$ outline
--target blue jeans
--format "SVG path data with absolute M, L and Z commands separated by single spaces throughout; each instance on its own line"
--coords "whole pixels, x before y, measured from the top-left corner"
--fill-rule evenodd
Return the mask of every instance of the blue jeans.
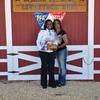
M 66 60 L 67 56 L 67 49 L 65 48 L 63 49 L 62 49 L 58 51 L 57 50 L 57 55 L 56 56 L 59 68 L 58 82 L 59 82 L 63 85 L 67 84 L 66 83 L 66 62 L 67 58 Z

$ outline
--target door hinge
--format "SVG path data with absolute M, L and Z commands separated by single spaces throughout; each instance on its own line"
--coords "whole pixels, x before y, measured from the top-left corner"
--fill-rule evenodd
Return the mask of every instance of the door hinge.
M 17 53 L 9 53 L 6 55 L 9 55 L 14 56 L 19 54 Z
M 8 71 L 8 73 L 19 73 L 19 71 Z

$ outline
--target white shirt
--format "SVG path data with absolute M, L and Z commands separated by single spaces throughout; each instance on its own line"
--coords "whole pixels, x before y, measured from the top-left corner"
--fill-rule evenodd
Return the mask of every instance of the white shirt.
M 48 50 L 47 47 L 47 42 L 54 42 L 55 41 L 56 33 L 55 34 L 54 30 L 50 30 L 46 29 L 47 30 L 41 30 L 38 35 L 36 43 L 37 43 L 37 47 L 39 48 L 39 51 L 50 52 L 54 52 L 52 50 Z

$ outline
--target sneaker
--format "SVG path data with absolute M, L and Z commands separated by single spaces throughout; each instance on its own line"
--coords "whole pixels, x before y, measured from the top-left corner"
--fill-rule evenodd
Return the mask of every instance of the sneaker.
M 48 87 L 46 86 L 42 86 L 43 89 L 46 89 Z
M 63 86 L 62 85 L 59 81 L 56 81 L 56 85 L 59 87 Z
M 53 85 L 50 87 L 55 88 L 56 88 L 56 85 Z
M 61 84 L 61 86 L 65 86 L 67 84 L 63 83 L 65 84 Z
M 51 85 L 50 83 L 48 86 L 54 88 L 56 88 L 56 84 Z

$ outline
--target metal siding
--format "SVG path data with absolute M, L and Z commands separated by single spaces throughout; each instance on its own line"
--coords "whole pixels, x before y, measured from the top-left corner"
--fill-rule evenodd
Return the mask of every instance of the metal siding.
M 96 45 L 100 45 L 100 15 L 99 11 L 100 7 L 100 0 L 95 0 L 95 15 L 94 28 L 94 44 Z M 95 48 L 94 51 L 94 58 L 100 58 L 100 48 Z M 94 61 L 94 70 L 99 71 L 100 71 L 100 61 Z M 99 81 L 100 81 L 100 73 L 96 73 L 95 75 L 94 73 L 94 80 Z
M 6 44 L 6 36 L 5 23 L 5 9 L 3 8 L 5 8 L 4 4 L 4 0 L 0 0 L 0 46 L 4 46 L 5 48 Z M 7 72 L 7 62 L 4 62 L 5 59 L 6 61 L 7 57 L 7 50 L 2 48 L 0 50 L 0 61 L 1 59 L 0 64 L 0 73 L 5 72 Z M 0 80 L 7 80 L 7 76 L 5 75 L 1 76 L 3 75 L 0 75 Z M 2 60 L 3 59 L 3 62 Z M 2 61 L 2 62 L 1 63 L 1 61 Z
M 6 44 L 6 38 L 5 25 L 5 13 L 4 4 L 4 0 L 0 0 L 0 46 L 5 46 Z
M 66 31 L 67 34 L 68 32 L 69 44 L 72 45 L 87 45 L 88 43 L 87 44 L 88 40 L 88 17 L 87 12 L 83 13 L 66 13 L 66 15 L 63 20 L 62 22 L 64 30 Z

